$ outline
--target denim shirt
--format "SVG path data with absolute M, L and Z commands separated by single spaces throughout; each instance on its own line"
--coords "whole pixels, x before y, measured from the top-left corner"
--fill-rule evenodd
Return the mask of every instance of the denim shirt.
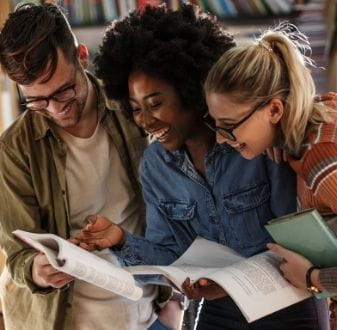
M 296 186 L 295 175 L 286 163 L 278 165 L 262 155 L 252 160 L 246 160 L 237 152 L 227 145 L 217 145 L 205 156 L 205 179 L 198 173 L 191 162 L 186 151 L 182 150 L 171 152 L 164 149 L 159 142 L 154 142 L 145 151 L 141 169 L 141 176 L 144 198 L 146 202 L 147 222 L 147 227 L 145 239 L 126 233 L 126 239 L 122 248 L 111 248 L 124 265 L 151 264 L 167 265 L 171 263 L 183 254 L 197 236 L 228 246 L 244 256 L 251 256 L 266 249 L 266 245 L 271 239 L 263 226 L 271 219 L 296 211 Z

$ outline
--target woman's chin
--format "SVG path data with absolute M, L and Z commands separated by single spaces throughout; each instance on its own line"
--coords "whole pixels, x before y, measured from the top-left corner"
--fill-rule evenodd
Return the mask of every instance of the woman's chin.
M 258 156 L 260 155 L 258 154 L 248 150 L 247 151 L 245 147 L 243 150 L 238 151 L 241 155 L 244 158 L 248 160 L 251 160 L 257 157 Z

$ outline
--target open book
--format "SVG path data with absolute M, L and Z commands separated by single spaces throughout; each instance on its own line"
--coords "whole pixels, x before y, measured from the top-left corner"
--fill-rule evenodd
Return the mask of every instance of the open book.
M 44 252 L 53 266 L 59 270 L 78 278 L 134 300 L 139 299 L 142 291 L 136 285 L 132 275 L 163 275 L 173 282 L 179 289 L 187 276 L 194 282 L 201 278 L 207 278 L 214 281 L 224 288 L 236 303 L 249 323 L 267 315 L 312 296 L 307 291 L 297 289 L 289 284 L 280 274 L 278 268 L 280 259 L 270 251 L 248 258 L 244 258 L 225 246 L 198 237 L 185 253 L 170 266 L 152 266 L 144 265 L 121 268 L 109 263 L 99 257 L 76 246 L 61 238 L 51 234 L 34 234 L 18 230 L 13 233 L 21 239 L 36 249 Z
M 296 288 L 283 278 L 279 271 L 280 258 L 270 251 L 267 251 L 249 258 L 244 258 L 228 247 L 201 238 L 197 238 L 183 255 L 170 266 L 136 266 L 128 267 L 129 271 L 134 274 L 162 274 L 172 281 L 179 289 L 186 278 L 187 277 L 191 278 L 192 283 L 201 278 L 207 278 L 212 280 L 224 288 L 235 302 L 248 322 L 252 322 L 258 319 L 310 297 L 312 295 L 305 290 L 301 290 Z
M 64 239 L 53 234 L 40 234 L 32 233 L 20 230 L 16 230 L 12 233 L 27 244 L 35 249 L 44 253 L 53 267 L 58 270 L 73 276 L 77 278 L 133 300 L 137 300 L 141 298 L 143 292 L 141 288 L 137 286 L 133 276 L 119 266 L 112 264 L 96 255 L 81 248 L 71 243 Z

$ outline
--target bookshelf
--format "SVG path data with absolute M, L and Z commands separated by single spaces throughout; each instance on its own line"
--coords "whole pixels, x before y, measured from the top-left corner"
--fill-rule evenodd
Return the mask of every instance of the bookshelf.
M 211 12 L 217 16 L 227 25 L 248 25 L 259 26 L 280 19 L 291 19 L 297 16 L 299 12 L 295 5 L 308 0 L 33 0 L 37 3 L 51 2 L 62 6 L 79 42 L 86 43 L 92 56 L 97 51 L 99 43 L 102 39 L 106 25 L 115 19 L 126 16 L 130 11 L 144 6 L 148 4 L 156 6 L 165 3 L 170 8 L 174 10 L 179 8 L 181 4 L 189 2 L 199 6 L 202 10 Z M 23 1 L 20 0 L 12 0 L 13 5 Z
M 188 0 L 85 0 L 49 0 L 62 6 L 65 10 L 67 16 L 73 28 L 75 34 L 79 42 L 82 42 L 88 46 L 92 58 L 94 53 L 96 52 L 104 34 L 104 30 L 106 25 L 113 20 L 127 15 L 129 11 L 145 6 L 146 4 L 157 5 L 164 3 L 170 8 L 174 10 L 179 8 L 181 4 L 189 2 L 197 5 L 205 11 L 208 11 L 214 14 L 227 26 L 231 26 L 250 25 L 258 28 L 262 25 L 267 25 L 276 20 L 283 19 L 291 20 L 299 14 L 296 4 L 305 0 Z M 240 27 L 232 30 L 241 30 Z M 239 32 L 238 37 L 243 33 Z
M 237 19 L 235 20 L 224 17 L 222 20 L 227 28 L 234 36 L 238 43 L 244 42 L 253 38 L 266 29 L 277 24 L 281 21 L 286 20 L 297 25 L 301 31 L 308 37 L 312 49 L 312 53 L 310 57 L 314 60 L 316 66 L 311 68 L 311 70 L 315 83 L 318 95 L 327 91 L 328 58 L 326 50 L 326 30 L 324 10 L 325 0 L 309 0 L 309 1 L 298 3 L 294 6 L 294 12 L 286 18 L 286 16 L 264 17 L 251 17 L 248 19 Z
M 145 6 L 146 4 L 157 5 L 164 3 L 171 9 L 178 9 L 181 4 L 187 2 L 193 3 L 201 8 L 205 11 L 208 11 L 222 18 L 235 20 L 239 19 L 285 17 L 297 15 L 296 4 L 303 2 L 303 0 L 188 0 L 96 0 L 54 0 L 53 2 L 62 6 L 65 10 L 72 26 L 102 25 L 117 18 L 126 16 L 128 12 L 137 8 Z
M 325 0 L 312 0 L 302 8 L 301 13 L 297 19 L 297 24 L 302 32 L 308 36 L 312 50 L 311 58 L 315 61 L 315 67 L 311 69 L 318 93 L 322 93 L 327 91 L 327 76 L 329 72 L 327 70 L 328 66 L 327 42 L 326 26 L 324 8 Z

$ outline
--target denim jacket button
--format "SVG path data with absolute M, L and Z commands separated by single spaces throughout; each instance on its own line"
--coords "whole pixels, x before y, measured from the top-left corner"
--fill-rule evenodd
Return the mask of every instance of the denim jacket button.
M 212 218 L 211 216 L 211 222 L 215 224 L 219 223 L 219 221 L 218 217 L 213 216 Z

